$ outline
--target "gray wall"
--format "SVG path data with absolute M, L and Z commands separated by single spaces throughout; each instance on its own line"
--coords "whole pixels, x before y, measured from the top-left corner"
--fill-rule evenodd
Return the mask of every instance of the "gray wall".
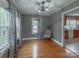
M 47 28 L 50 23 L 50 19 L 49 16 L 39 16 L 27 15 L 22 15 L 22 38 L 32 38 L 36 36 L 34 35 L 32 35 L 31 24 L 32 26 L 31 22 L 31 18 L 34 17 L 42 18 L 42 31 L 43 31 Z
M 62 25 L 61 27 L 62 23 L 62 18 L 60 17 L 62 17 L 60 12 L 62 11 L 59 11 L 57 12 L 53 15 L 51 16 L 52 28 L 52 38 L 56 39 L 57 41 L 61 42 L 61 39 L 62 35 L 61 37 L 62 31 Z
M 25 37 L 29 38 L 27 37 L 32 37 L 31 32 L 31 17 L 29 16 L 22 15 L 22 38 L 27 38 Z
M 75 7 L 79 6 L 79 0 L 76 1 L 65 7 L 59 11 L 58 11 L 55 13 L 51 15 L 52 28 L 52 38 L 53 38 L 61 43 L 62 43 L 62 13 L 66 11 Z
M 42 19 L 42 26 L 43 32 L 46 28 L 47 30 L 50 26 L 51 28 L 51 20 L 50 16 L 43 16 Z

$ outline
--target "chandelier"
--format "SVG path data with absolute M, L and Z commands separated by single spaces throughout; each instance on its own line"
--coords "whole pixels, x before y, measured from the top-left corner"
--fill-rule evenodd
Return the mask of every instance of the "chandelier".
M 39 12 L 44 12 L 49 11 L 49 5 L 51 1 L 52 0 L 45 0 L 41 2 L 36 2 L 38 6 L 39 5 L 38 13 Z

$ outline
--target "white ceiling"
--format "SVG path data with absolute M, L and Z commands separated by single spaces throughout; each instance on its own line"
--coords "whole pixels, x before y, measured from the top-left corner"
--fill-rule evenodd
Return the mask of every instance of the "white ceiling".
M 17 7 L 22 14 L 29 15 L 48 15 L 52 14 L 62 8 L 66 6 L 72 2 L 76 0 L 51 0 L 50 6 L 48 7 L 50 7 L 48 12 L 43 13 L 39 13 L 38 10 L 39 6 L 34 2 L 40 2 L 44 0 L 14 0 L 15 3 Z M 56 4 L 56 5 L 55 6 L 55 4 Z
M 8 0 L 0 0 L 0 6 L 4 8 L 8 8 L 9 6 L 8 2 L 6 1 Z
M 79 16 L 79 8 L 77 9 L 76 9 L 72 11 L 65 14 L 66 15 L 75 16 Z

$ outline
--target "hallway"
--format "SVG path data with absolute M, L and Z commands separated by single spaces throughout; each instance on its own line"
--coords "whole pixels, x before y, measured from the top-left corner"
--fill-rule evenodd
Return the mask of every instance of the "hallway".
M 70 51 L 60 46 L 53 41 L 52 41 L 49 39 L 44 39 L 42 40 L 29 40 L 23 41 L 22 47 L 19 49 L 17 56 L 17 58 L 33 58 L 31 57 L 36 58 L 65 58 L 63 57 L 67 58 L 71 58 L 76 57 L 74 58 L 79 57 L 77 55 Z

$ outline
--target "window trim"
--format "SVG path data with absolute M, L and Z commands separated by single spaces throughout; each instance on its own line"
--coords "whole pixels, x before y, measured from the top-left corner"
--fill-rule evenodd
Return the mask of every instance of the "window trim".
M 9 49 L 9 44 L 7 44 L 1 49 L 0 50 L 0 59 L 2 57 L 5 52 Z
M 37 24 L 38 22 L 37 18 L 33 17 L 35 18 L 32 18 L 32 23 L 31 27 L 32 25 L 31 29 L 32 27 L 32 32 L 30 33 L 35 34 L 37 34 L 38 32 L 38 24 L 37 26 L 37 32 L 35 33 L 33 31 L 33 20 L 37 21 Z

